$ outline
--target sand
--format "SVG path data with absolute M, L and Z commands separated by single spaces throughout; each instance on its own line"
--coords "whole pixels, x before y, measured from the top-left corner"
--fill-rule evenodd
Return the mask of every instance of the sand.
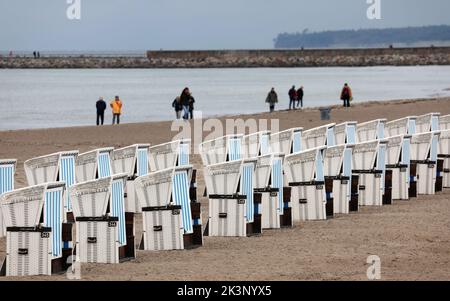
M 369 255 L 376 255 L 381 258 L 382 280 L 450 280 L 450 189 L 435 196 L 421 196 L 410 201 L 396 202 L 392 206 L 362 208 L 358 213 L 339 216 L 326 221 L 301 223 L 290 229 L 264 231 L 262 236 L 247 238 L 216 238 L 206 237 L 204 246 L 194 250 L 163 252 L 152 252 L 138 251 L 136 260 L 115 265 L 83 264 L 81 275 L 83 280 L 367 280 L 366 271 L 368 267 L 366 260 Z M 75 149 L 84 152 L 95 148 L 108 146 L 121 147 L 137 143 L 150 143 L 154 145 L 170 141 L 175 133 L 170 131 L 171 122 L 153 122 L 137 124 L 126 124 L 118 126 L 62 128 L 54 129 L 7 131 L 0 132 L 0 158 L 15 158 L 19 160 L 15 186 L 22 187 L 26 185 L 22 164 L 26 159 L 58 151 Z M 355 121 L 362 122 L 380 118 L 397 119 L 405 116 L 437 112 L 450 115 L 450 98 L 380 102 L 371 102 L 357 105 L 349 109 L 334 107 L 331 121 L 321 121 L 317 108 L 300 111 L 280 111 L 272 114 L 266 113 L 247 116 L 231 116 L 226 118 L 280 119 L 280 129 L 302 126 L 307 129 L 331 122 Z M 59 280 L 67 279 L 63 274 L 50 277 L 26 277 L 20 279 Z M 207 217 L 207 199 L 201 197 L 203 220 Z M 0 261 L 5 258 L 5 239 L 0 239 Z M 193 154 L 192 161 L 197 169 L 201 168 L 200 157 Z M 204 187 L 202 174 L 199 170 L 199 197 L 203 191 Z M 136 224 L 138 238 L 141 232 L 141 220 L 138 216 Z

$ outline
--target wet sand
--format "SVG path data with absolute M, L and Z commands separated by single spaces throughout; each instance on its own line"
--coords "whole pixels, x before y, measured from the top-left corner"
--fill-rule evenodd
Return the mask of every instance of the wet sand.
M 263 236 L 248 238 L 205 238 L 203 247 L 193 250 L 162 252 L 152 252 L 138 251 L 136 260 L 116 265 L 82 264 L 82 279 L 89 280 L 367 280 L 366 273 L 367 267 L 366 260 L 369 255 L 378 255 L 381 259 L 383 280 L 450 280 L 450 189 L 435 196 L 421 196 L 410 201 L 396 202 L 391 206 L 362 208 L 358 213 L 339 216 L 327 221 L 299 223 L 292 229 L 264 231 Z M 0 132 L 0 158 L 17 158 L 16 188 L 27 186 L 22 163 L 29 158 L 64 150 L 78 150 L 82 152 L 101 147 L 113 146 L 117 148 L 137 143 L 150 143 L 154 145 L 170 141 L 176 133 L 170 130 L 171 122 L 152 122 L 137 124 L 126 124 L 118 126 L 62 128 L 54 129 L 9 131 Z M 432 112 L 450 113 L 450 98 L 363 103 L 348 109 L 337 107 L 333 108 L 330 121 L 321 121 L 319 111 L 312 109 L 227 117 L 231 118 L 280 119 L 280 130 L 300 126 L 306 129 L 332 122 L 355 121 L 362 122 L 380 118 L 395 119 L 410 115 L 417 115 Z M 195 167 L 199 169 L 198 188 L 200 198 L 204 188 L 199 155 L 193 155 L 191 159 Z M 27 277 L 19 279 L 60 280 L 67 279 L 63 274 L 50 277 Z M 207 198 L 201 198 L 204 225 L 207 217 Z M 0 261 L 5 258 L 5 238 L 0 240 Z M 138 238 L 141 232 L 141 220 L 138 215 L 136 223 Z

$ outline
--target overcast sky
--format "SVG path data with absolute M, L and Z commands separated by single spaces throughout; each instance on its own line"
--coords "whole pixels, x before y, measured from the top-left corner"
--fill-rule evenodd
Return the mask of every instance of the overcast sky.
M 312 31 L 347 29 L 395 27 L 450 24 L 450 0 L 380 0 L 382 5 L 382 20 L 369 20 L 366 15 L 368 5 L 365 0 L 81 0 L 81 20 L 68 20 L 66 13 L 68 0 L 0 0 L 0 50 L 88 50 L 135 50 L 158 49 L 220 49 L 273 48 L 273 39 L 281 32 L 297 32 L 307 28 Z

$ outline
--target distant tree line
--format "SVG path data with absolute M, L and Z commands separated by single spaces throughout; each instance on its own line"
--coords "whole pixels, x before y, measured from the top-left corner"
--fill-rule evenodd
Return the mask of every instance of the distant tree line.
M 326 48 L 339 46 L 364 47 L 388 45 L 392 45 L 397 43 L 404 44 L 416 44 L 422 42 L 432 42 L 439 41 L 446 42 L 450 41 L 450 26 L 446 25 L 441 25 L 437 26 L 412 27 L 398 28 L 376 29 L 343 30 L 337 31 L 309 32 L 307 28 L 303 32 L 291 33 L 280 33 L 274 40 L 275 48 Z

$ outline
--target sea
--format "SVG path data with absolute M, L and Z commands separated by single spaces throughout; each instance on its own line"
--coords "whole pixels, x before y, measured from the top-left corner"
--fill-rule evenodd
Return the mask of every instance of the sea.
M 289 104 L 288 91 L 294 84 L 297 88 L 303 85 L 305 93 L 304 102 L 305 107 L 323 107 L 340 104 L 339 96 L 343 84 L 347 83 L 351 86 L 354 96 L 353 103 L 361 103 L 369 101 L 379 101 L 439 97 L 450 96 L 450 66 L 388 67 L 282 68 L 214 69 L 0 69 L 0 130 L 11 130 L 95 125 L 96 118 L 95 102 L 101 96 L 109 103 L 117 94 L 123 102 L 123 114 L 120 121 L 128 123 L 171 120 L 176 116 L 170 104 L 179 95 L 184 87 L 189 87 L 195 99 L 195 110 L 202 113 L 202 117 L 209 117 L 236 114 L 249 114 L 267 111 L 269 106 L 264 102 L 268 93 L 273 86 L 279 97 L 278 110 L 287 109 Z M 111 123 L 111 113 L 108 109 L 105 123 Z

